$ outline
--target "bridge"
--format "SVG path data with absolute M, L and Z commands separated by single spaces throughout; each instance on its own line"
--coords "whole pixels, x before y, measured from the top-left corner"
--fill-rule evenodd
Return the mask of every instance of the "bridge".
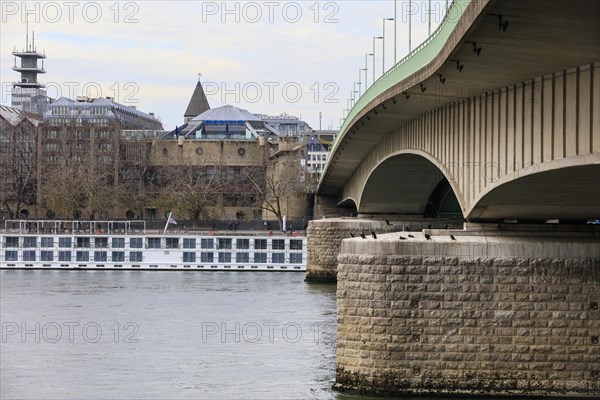
M 600 3 L 583 0 L 572 1 L 466 0 L 453 2 L 443 23 L 425 42 L 386 73 L 358 99 L 342 125 L 318 187 L 317 217 L 325 217 L 308 224 L 308 280 L 338 281 L 338 340 L 336 386 L 369 393 L 450 393 L 600 396 L 599 300 L 600 286 L 600 230 L 584 223 L 600 216 Z

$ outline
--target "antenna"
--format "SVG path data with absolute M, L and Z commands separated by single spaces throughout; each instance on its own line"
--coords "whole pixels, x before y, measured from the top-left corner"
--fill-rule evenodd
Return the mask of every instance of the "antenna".
M 35 31 L 32 31 L 32 51 L 35 51 Z
M 28 13 L 26 13 L 26 46 L 25 50 L 27 51 L 29 50 L 28 33 Z

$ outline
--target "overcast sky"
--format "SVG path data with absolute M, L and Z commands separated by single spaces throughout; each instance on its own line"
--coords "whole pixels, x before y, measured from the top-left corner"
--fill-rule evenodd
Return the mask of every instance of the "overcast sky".
M 10 83 L 19 79 L 18 73 L 12 70 L 14 59 L 10 52 L 25 48 L 25 16 L 29 11 L 30 31 L 35 30 L 36 49 L 47 54 L 44 66 L 47 72 L 38 79 L 47 84 L 50 97 L 86 95 L 91 97 L 112 96 L 118 101 L 158 115 L 167 129 L 183 124 L 183 115 L 200 74 L 212 108 L 230 103 L 254 113 L 279 114 L 285 112 L 302 118 L 315 129 L 319 129 L 319 111 L 323 114 L 322 129 L 337 128 L 354 83 L 359 81 L 359 69 L 365 67 L 365 54 L 373 51 L 373 36 L 382 36 L 383 18 L 394 18 L 394 1 L 310 1 L 102 1 L 90 2 L 68 1 L 2 1 L 0 33 L 1 58 L 0 79 L 2 83 L 1 104 L 10 105 Z M 429 27 L 427 21 L 427 1 L 411 1 L 413 49 L 426 38 Z M 408 52 L 408 19 L 409 1 L 397 0 L 397 60 Z M 394 56 L 394 21 L 386 21 L 386 67 L 391 67 Z M 432 6 L 432 31 L 440 23 L 446 0 L 433 1 Z M 382 40 L 376 42 L 376 77 L 381 74 Z M 368 57 L 368 84 L 372 83 L 372 58 Z M 364 86 L 364 70 L 360 76 Z

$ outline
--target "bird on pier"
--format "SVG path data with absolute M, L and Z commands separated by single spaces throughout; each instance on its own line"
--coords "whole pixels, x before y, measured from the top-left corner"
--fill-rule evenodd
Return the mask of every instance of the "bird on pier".
M 409 238 L 413 238 L 415 237 L 411 234 L 409 234 L 408 236 Z
M 402 240 L 406 240 L 406 238 L 402 236 L 399 236 L 399 239 Z
M 351 238 L 354 238 L 355 237 L 353 233 L 350 233 Z
M 426 239 L 427 240 L 431 240 L 431 236 L 428 234 L 424 234 L 424 235 Z
M 456 241 L 456 238 L 452 235 L 450 235 L 451 240 Z
M 366 234 L 365 236 L 364 231 L 363 233 L 362 230 L 360 235 L 362 239 L 366 239 Z
M 388 219 L 385 220 L 386 224 L 386 225 L 391 226 L 392 225 Z
M 373 239 L 377 239 L 377 236 L 375 232 L 373 231 L 371 231 L 371 232 Z
M 450 229 L 450 225 L 447 224 L 445 227 L 446 230 Z

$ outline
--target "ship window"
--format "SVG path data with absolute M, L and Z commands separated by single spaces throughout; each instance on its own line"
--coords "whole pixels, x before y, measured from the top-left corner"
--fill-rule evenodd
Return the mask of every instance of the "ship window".
M 8 261 L 17 261 L 18 255 L 18 251 L 14 250 L 6 250 L 5 253 L 5 260 Z
M 108 246 L 108 238 L 104 237 L 96 237 L 95 240 L 95 247 L 98 248 L 107 248 Z
M 77 251 L 76 254 L 76 261 L 81 262 L 85 261 L 89 261 L 89 252 L 85 251 Z
M 241 263 L 248 263 L 249 261 L 249 253 L 237 253 L 236 258 L 236 262 Z
M 24 237 L 23 247 L 28 248 L 35 248 L 36 246 L 36 242 L 37 238 L 35 237 Z
M 52 251 L 42 250 L 41 252 L 41 256 L 40 260 L 43 261 L 53 261 L 54 256 L 54 252 Z
M 59 238 L 59 247 L 66 248 L 70 248 L 72 244 L 72 239 L 70 238 L 63 237 Z
M 112 241 L 112 248 L 124 248 L 125 246 L 125 239 L 123 238 L 113 238 Z
M 272 248 L 275 250 L 281 250 L 285 249 L 285 240 L 281 239 L 276 239 L 272 240 Z
M 159 249 L 161 248 L 161 239 L 159 238 L 148 238 L 147 240 L 148 246 L 146 247 L 150 248 Z
M 232 241 L 231 239 L 219 238 L 218 241 L 218 248 L 221 249 L 231 249 L 232 247 Z
M 115 262 L 124 262 L 125 260 L 125 252 L 121 251 L 113 251 L 112 254 L 112 261 Z
M 196 262 L 196 253 L 194 252 L 183 252 L 183 262 L 186 263 Z
M 303 246 L 302 240 L 290 240 L 290 250 L 302 250 Z
M 290 253 L 290 263 L 294 264 L 298 264 L 302 263 L 302 253 Z
M 188 249 L 195 249 L 196 247 L 196 239 L 186 238 L 184 238 L 183 241 L 183 248 Z
M 214 247 L 214 239 L 201 239 L 201 248 L 204 249 L 213 249 Z
M 166 248 L 170 249 L 174 249 L 179 248 L 179 238 L 166 238 Z
M 59 261 L 71 261 L 71 252 L 69 251 L 59 251 Z
M 130 248 L 142 248 L 143 246 L 143 239 L 141 238 L 131 238 L 130 241 Z
M 214 254 L 213 253 L 203 252 L 201 254 L 201 262 L 213 262 L 214 258 Z M 202 240 L 204 240 L 203 238 Z
M 254 253 L 254 262 L 257 263 L 266 263 L 267 261 L 267 253 L 257 252 L 258 253 Z
M 42 237 L 41 240 L 41 247 L 44 248 L 49 248 L 54 247 L 54 238 L 52 237 Z
M 76 247 L 79 248 L 89 248 L 90 246 L 90 238 L 86 237 L 77 237 L 76 240 Z
M 106 262 L 107 260 L 107 252 L 105 251 L 98 251 L 94 252 L 94 261 L 99 262 Z
M 284 263 L 285 261 L 285 254 L 283 253 L 273 253 L 272 256 L 272 262 L 275 263 Z
M 16 248 L 19 247 L 19 237 L 6 237 L 6 247 Z
M 129 257 L 131 262 L 142 262 L 143 260 L 143 253 L 140 251 L 133 251 L 129 253 Z
M 35 250 L 30 250 L 26 251 L 23 251 L 23 261 L 36 261 L 36 254 Z
M 224 263 L 232 262 L 231 261 L 231 253 L 229 252 L 221 252 L 220 254 L 219 252 L 218 258 L 219 262 Z
M 237 239 L 236 244 L 236 248 L 239 249 L 249 249 L 249 239 Z
M 265 239 L 255 239 L 254 243 L 254 247 L 255 249 L 266 250 L 267 248 L 267 240 Z

